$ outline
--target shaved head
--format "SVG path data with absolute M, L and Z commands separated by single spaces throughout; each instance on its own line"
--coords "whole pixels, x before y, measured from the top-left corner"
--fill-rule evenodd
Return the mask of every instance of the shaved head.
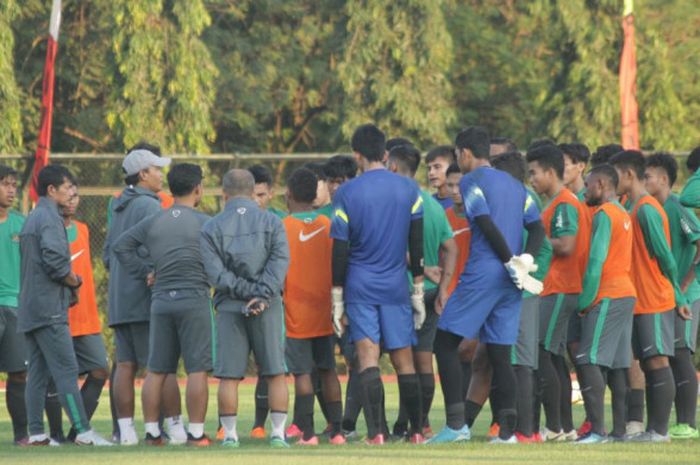
M 255 184 L 254 177 L 248 170 L 240 169 L 232 169 L 225 174 L 223 180 L 222 187 L 225 194 L 230 197 L 248 197 L 252 198 Z

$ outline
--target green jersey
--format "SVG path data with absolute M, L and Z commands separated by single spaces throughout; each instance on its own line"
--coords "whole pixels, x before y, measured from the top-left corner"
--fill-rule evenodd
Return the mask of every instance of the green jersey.
M 318 214 L 323 215 L 327 217 L 332 220 L 333 218 L 333 207 L 332 203 L 330 203 L 326 205 L 315 210 Z
M 20 241 L 19 236 L 24 224 L 25 218 L 20 214 L 10 209 L 7 219 L 0 224 L 0 261 L 0 306 L 4 306 L 16 308 L 18 305 L 18 298 L 20 287 Z
M 274 214 L 280 218 L 280 219 L 284 219 L 284 218 L 289 215 L 285 212 L 281 210 L 277 209 L 273 207 L 269 207 L 268 210 L 268 211 Z
M 586 189 L 585 187 L 576 193 L 575 194 L 578 200 L 583 203 L 585 204 L 585 197 Z
M 700 222 L 694 212 L 687 208 L 682 206 L 678 196 L 671 194 L 663 205 L 664 210 L 668 216 L 671 240 L 671 250 L 678 269 L 678 278 L 681 282 L 691 268 L 696 252 L 696 241 L 700 239 Z M 696 278 L 690 285 L 685 293 L 688 303 L 692 303 L 700 298 L 700 284 Z
M 545 235 L 541 248 L 535 258 L 535 264 L 539 267 L 533 275 L 538 281 L 543 281 L 550 267 L 553 251 L 551 243 Z M 543 205 L 540 197 L 532 190 L 526 187 L 528 194 L 534 201 L 539 211 L 541 212 Z M 523 248 L 527 242 L 528 234 L 527 230 L 524 230 L 523 235 Z M 523 298 L 532 297 L 531 293 L 524 291 L 523 294 Z
M 423 230 L 424 264 L 425 267 L 434 267 L 439 265 L 439 249 L 441 244 L 453 237 L 453 232 L 444 209 L 439 202 L 432 197 L 428 192 L 421 190 L 420 195 L 423 201 Z M 426 277 L 424 281 L 424 290 L 430 290 L 435 289 L 439 283 L 435 283 Z M 409 271 L 409 282 L 412 287 L 412 279 Z
M 690 178 L 681 193 L 680 198 L 681 204 L 687 207 L 694 208 L 700 208 L 700 169 L 698 169 Z

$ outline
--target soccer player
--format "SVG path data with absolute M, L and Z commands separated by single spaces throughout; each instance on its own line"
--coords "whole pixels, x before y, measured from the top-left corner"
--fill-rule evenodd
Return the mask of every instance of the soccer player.
M 571 382 L 563 358 L 566 352 L 567 334 L 570 318 L 576 309 L 578 295 L 581 291 L 584 256 L 587 252 L 589 231 L 584 208 L 573 193 L 563 185 L 564 158 L 560 149 L 555 144 L 543 144 L 529 150 L 527 156 L 530 182 L 536 193 L 544 195 L 550 200 L 542 215 L 542 220 L 553 250 L 550 268 L 544 282 L 544 289 L 541 295 L 539 336 L 540 340 L 540 351 L 538 365 L 539 382 L 542 390 L 547 424 L 543 436 L 543 440 L 576 440 L 576 433 L 569 415 L 564 429 L 562 419 L 562 391 L 569 392 L 571 388 L 561 389 Z M 570 405 L 570 395 L 565 401 Z
M 38 192 L 40 199 L 36 207 L 29 215 L 20 233 L 21 275 L 18 315 L 18 330 L 25 334 L 28 348 L 29 360 L 28 378 L 25 400 L 29 424 L 29 445 L 49 445 L 52 441 L 44 434 L 43 413 L 47 387 L 50 377 L 54 379 L 60 401 L 77 433 L 75 443 L 81 445 L 109 446 L 113 445 L 95 433 L 91 428 L 78 387 L 78 368 L 68 324 L 68 309 L 71 303 L 75 303 L 82 280 L 71 269 L 71 255 L 60 211 L 75 194 L 74 178 L 66 168 L 59 165 L 49 165 L 41 170 L 38 177 Z
M 284 438 L 288 403 L 288 395 L 285 377 L 283 310 L 281 293 L 289 262 L 289 248 L 283 224 L 277 216 L 258 207 L 253 199 L 255 184 L 253 176 L 248 170 L 232 169 L 223 178 L 225 209 L 206 223 L 201 231 L 200 246 L 205 269 L 209 282 L 215 290 L 214 299 L 217 312 L 214 375 L 220 379 L 218 395 L 219 419 L 224 429 L 224 446 L 239 447 L 237 430 L 238 386 L 246 371 L 251 348 L 260 374 L 268 384 L 270 414 L 272 425 L 270 446 L 282 448 L 289 447 Z
M 684 206 L 692 208 L 700 208 L 700 170 L 697 169 L 700 167 L 700 146 L 692 150 L 686 161 L 686 165 L 691 176 L 681 192 L 680 201 Z
M 696 278 L 696 266 L 700 261 L 700 222 L 693 211 L 681 205 L 677 195 L 673 194 L 671 190 L 677 178 L 678 165 L 674 157 L 665 153 L 659 153 L 646 158 L 645 188 L 663 207 L 668 217 L 671 242 L 671 250 L 678 269 L 678 275 L 681 280 L 681 288 L 692 311 L 692 319 L 685 319 L 676 314 L 675 319 L 675 353 L 670 362 L 676 386 L 675 402 L 677 422 L 669 431 L 671 438 L 676 439 L 695 438 L 699 436 L 696 427 L 696 415 L 698 384 L 693 359 L 697 344 L 698 324 L 700 317 L 700 285 Z
M 576 143 L 570 143 L 568 144 L 559 144 L 559 147 L 563 154 L 564 158 L 564 169 L 563 182 L 566 188 L 576 195 L 579 201 L 584 202 L 585 186 L 584 174 L 590 157 L 590 151 L 584 144 Z
M 330 444 L 339 445 L 346 443 L 341 431 L 342 407 L 340 386 L 335 369 L 335 338 L 331 321 L 328 317 L 328 310 L 331 306 L 331 265 L 332 243 L 330 236 L 331 220 L 312 206 L 317 193 L 318 178 L 311 170 L 300 168 L 292 173 L 287 184 L 287 203 L 290 214 L 283 220 L 290 248 L 290 266 L 285 282 L 284 295 L 286 339 L 286 358 L 288 370 L 295 378 L 295 414 L 297 425 L 303 432 L 298 445 L 318 445 L 318 438 L 315 433 L 313 416 L 315 388 L 312 377 L 312 372 L 317 371 L 332 429 L 330 435 Z
M 435 350 L 445 403 L 447 426 L 428 442 L 435 443 L 461 441 L 470 439 L 469 427 L 465 423 L 464 399 L 462 393 L 462 371 L 457 350 L 462 339 L 476 339 L 485 344 L 501 406 L 499 414 L 500 432 L 495 442 L 515 442 L 514 430 L 517 417 L 516 408 L 515 376 L 510 361 L 511 346 L 517 341 L 522 288 L 524 284 L 537 293 L 542 284 L 526 276 L 535 269 L 532 256 L 538 252 L 544 234 L 538 211 L 527 195 L 524 186 L 508 174 L 491 168 L 489 164 L 489 137 L 485 128 L 471 127 L 461 131 L 456 138 L 456 156 L 462 172 L 467 173 L 460 182 L 460 189 L 464 202 L 465 213 L 472 230 L 469 259 L 465 267 L 456 290 L 450 297 L 438 323 L 438 330 L 435 340 Z M 529 231 L 525 254 L 520 255 L 523 245 L 523 226 Z
M 87 374 L 81 389 L 81 395 L 85 407 L 88 420 L 90 420 L 96 410 L 105 383 L 109 375 L 108 356 L 101 332 L 102 327 L 97 306 L 90 248 L 90 237 L 87 225 L 75 219 L 80 200 L 76 187 L 76 193 L 61 211 L 70 248 L 71 258 L 71 267 L 74 273 L 82 278 L 82 284 L 78 291 L 78 300 L 77 304 L 69 308 L 68 320 L 78 367 L 79 375 Z M 66 439 L 74 441 L 76 432 L 73 428 Z
M 347 310 L 349 336 L 356 348 L 363 407 L 368 429 L 367 444 L 381 445 L 385 441 L 382 423 L 382 408 L 383 389 L 378 364 L 381 343 L 383 348 L 388 351 L 398 375 L 400 403 L 405 405 L 411 424 L 410 438 L 413 443 L 423 443 L 420 381 L 416 375 L 411 347 L 416 343 L 415 328 L 420 329 L 425 317 L 423 273 L 423 215 L 422 202 L 416 182 L 386 171 L 382 162 L 385 155 L 385 135 L 376 126 L 368 124 L 356 128 L 351 141 L 353 154 L 363 174 L 341 186 L 336 193 L 334 200 L 335 215 L 332 223 L 331 236 L 334 240 L 333 251 L 333 319 L 336 332 L 339 336 L 343 331 L 342 319 Z M 413 293 L 409 295 L 406 261 L 406 250 L 410 254 L 410 270 L 413 276 Z
M 179 360 L 182 355 L 187 376 L 187 405 L 189 420 L 187 445 L 204 446 L 209 445 L 209 440 L 204 434 L 204 423 L 208 401 L 207 373 L 212 369 L 212 316 L 210 311 L 209 288 L 200 253 L 200 229 L 210 217 L 197 211 L 203 193 L 201 168 L 196 165 L 184 163 L 172 167 L 167 176 L 170 190 L 174 198 L 174 205 L 147 218 L 125 231 L 113 246 L 114 253 L 123 266 L 134 276 L 140 276 L 145 280 L 151 274 L 153 279 L 147 372 L 142 391 L 142 401 L 146 433 L 145 442 L 149 445 L 160 445 L 164 443 L 158 423 L 163 388 L 167 376 L 176 374 Z M 140 257 L 145 248 L 153 264 L 145 264 Z
M 494 158 L 505 153 L 511 152 L 515 152 L 518 150 L 516 144 L 510 139 L 506 137 L 493 137 L 490 142 L 489 157 Z
M 421 387 L 424 431 L 429 427 L 428 415 L 432 404 L 435 388 L 433 365 L 433 347 L 438 317 L 437 310 L 441 311 L 447 301 L 458 252 L 456 243 L 444 209 L 428 192 L 421 190 L 420 194 L 423 201 L 423 219 L 424 279 L 426 319 L 417 334 L 418 343 L 413 347 L 413 356 Z M 387 164 L 389 171 L 414 179 L 421 153 L 414 146 L 400 145 L 390 150 Z M 408 431 L 406 407 L 401 405 L 399 415 L 393 429 L 393 435 L 400 437 L 405 436 Z
M 332 200 L 338 188 L 344 183 L 355 177 L 357 172 L 357 164 L 351 156 L 345 155 L 333 155 L 324 165 L 324 170 L 327 181 L 328 189 Z
M 611 157 L 624 150 L 622 146 L 618 144 L 608 144 L 601 146 L 597 147 L 595 152 L 591 155 L 590 160 L 591 166 L 594 167 L 604 164 L 608 163 Z
M 668 422 L 675 394 L 675 385 L 668 358 L 674 355 L 674 338 L 675 308 L 683 319 L 691 317 L 686 301 L 678 282 L 678 270 L 671 251 L 669 225 L 667 216 L 659 202 L 645 191 L 643 182 L 645 166 L 645 159 L 639 151 L 626 150 L 612 157 L 609 162 L 616 169 L 619 179 L 618 194 L 628 196 L 633 229 L 632 278 L 637 294 L 634 316 L 632 343 L 635 357 L 639 360 L 646 379 L 647 430 L 629 438 L 633 441 L 650 442 L 668 442 Z
M 25 220 L 23 216 L 12 209 L 17 194 L 17 172 L 8 166 L 0 165 L 0 255 L 4 258 L 0 262 L 0 372 L 7 372 L 6 395 L 7 408 L 12 422 L 15 444 L 22 445 L 27 444 L 27 415 L 25 407 L 25 396 L 27 361 L 25 336 L 17 331 L 17 317 L 18 297 L 20 290 L 20 244 L 19 235 Z
M 452 198 L 447 189 L 446 182 L 446 172 L 448 167 L 455 162 L 454 155 L 454 147 L 447 145 L 432 148 L 426 155 L 426 162 L 428 170 L 428 181 L 431 187 L 438 190 L 433 196 L 445 209 L 449 208 L 453 203 Z
M 463 175 L 458 165 L 455 162 L 448 167 L 446 174 L 446 184 L 453 201 L 453 205 L 446 209 L 446 216 L 451 227 L 458 250 L 458 254 L 453 275 L 448 288 L 448 293 L 451 294 L 457 286 L 461 274 L 468 260 L 471 235 L 470 225 L 465 215 L 464 204 L 459 185 Z
M 313 172 L 316 176 L 318 180 L 317 194 L 313 204 L 318 213 L 323 215 L 330 219 L 332 218 L 333 209 L 331 197 L 324 168 L 325 164 L 316 162 L 304 164 L 303 167 Z
M 581 330 L 578 351 L 574 359 L 577 366 L 588 419 L 592 425 L 590 431 L 576 441 L 580 444 L 592 444 L 606 442 L 604 415 L 605 380 L 620 379 L 622 383 L 611 385 L 613 405 L 613 429 L 611 437 L 621 441 L 625 432 L 626 371 L 630 363 L 629 348 L 631 344 L 631 330 L 636 294 L 631 277 L 633 233 L 631 220 L 627 212 L 617 201 L 616 192 L 618 184 L 617 172 L 610 165 L 604 164 L 593 168 L 586 181 L 586 201 L 589 206 L 597 206 L 591 234 L 588 264 L 583 281 L 582 291 L 578 300 L 578 310 L 581 316 Z M 622 366 L 616 363 L 617 358 L 621 360 Z
M 114 331 L 117 365 L 110 388 L 118 419 L 120 441 L 122 445 L 138 445 L 138 437 L 133 423 L 135 394 L 134 381 L 138 368 L 146 368 L 148 357 L 150 306 L 151 296 L 150 281 L 132 273 L 119 262 L 114 254 L 113 245 L 122 233 L 145 218 L 161 211 L 160 200 L 157 194 L 162 188 L 162 169 L 170 164 L 171 159 L 159 157 L 149 150 L 137 149 L 129 152 L 122 163 L 126 187 L 118 198 L 112 202 L 112 219 L 104 246 L 103 260 L 110 273 L 108 320 Z M 169 376 L 165 386 L 164 410 L 171 441 L 182 443 L 186 442 L 186 433 L 179 417 L 180 407 L 179 390 L 175 376 Z
M 254 199 L 261 209 L 268 210 L 280 218 L 284 218 L 287 214 L 286 212 L 275 208 L 270 205 L 271 202 L 274 197 L 274 190 L 272 177 L 268 169 L 262 165 L 253 165 L 247 169 L 253 175 L 255 182 Z

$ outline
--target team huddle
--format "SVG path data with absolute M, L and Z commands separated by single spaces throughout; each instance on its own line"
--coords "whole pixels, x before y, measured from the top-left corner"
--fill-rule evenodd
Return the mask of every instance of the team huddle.
M 591 153 L 585 145 L 536 141 L 523 156 L 508 138 L 491 138 L 483 127 L 470 127 L 458 132 L 453 145 L 436 146 L 424 157 L 433 194 L 419 188 L 416 178 L 422 154 L 407 138 L 388 139 L 374 124 L 358 126 L 351 139 L 352 156 L 339 155 L 295 169 L 286 180 L 286 212 L 271 207 L 274 181 L 264 166 L 228 170 L 222 180 L 224 210 L 212 217 L 198 210 L 204 196 L 202 168 L 189 162 L 170 166 L 166 175 L 171 196 L 162 192 L 163 170 L 172 163 L 157 147 L 142 142 L 130 149 L 122 163 L 126 188 L 110 200 L 102 261 L 109 274 L 108 323 L 113 331 L 115 351 L 110 366 L 97 307 L 88 227 L 75 219 L 80 199 L 76 177 L 62 165 L 48 165 L 38 174 L 39 201 L 26 219 L 14 210 L 18 173 L 0 164 L 0 371 L 7 372 L 6 397 L 16 445 L 53 446 L 66 442 L 94 446 L 184 444 L 201 447 L 215 443 L 205 432 L 210 376 L 218 378 L 216 438 L 223 447 L 238 448 L 239 385 L 248 371 L 251 351 L 258 375 L 252 438 L 268 439 L 271 447 L 314 446 L 324 441 L 337 446 L 357 439 L 356 423 L 364 412 L 369 446 L 401 440 L 417 445 L 469 441 L 473 425 L 487 399 L 492 409 L 490 442 L 507 444 L 558 441 L 592 444 L 621 441 L 656 442 L 699 437 L 695 422 L 698 386 L 693 360 L 700 316 L 700 222 L 692 209 L 700 207 L 700 147 L 691 152 L 686 164 L 693 174 L 679 196 L 671 192 L 679 174 L 676 160 L 665 152 L 647 156 L 611 143 Z M 389 429 L 379 362 L 385 352 L 396 370 L 400 412 Z M 105 440 L 89 425 L 107 379 L 113 424 L 112 441 Z M 435 392 L 435 359 L 444 401 L 446 426 L 434 433 L 428 420 Z M 587 416 L 578 429 L 572 421 L 570 365 L 575 369 Z M 145 431 L 140 435 L 135 428 L 135 380 L 145 368 L 141 402 Z M 336 369 L 336 345 L 345 359 L 349 376 L 344 400 Z M 186 374 L 187 426 L 183 419 L 177 373 L 181 362 Z M 611 391 L 612 431 L 605 427 L 605 387 Z M 294 377 L 293 418 L 288 422 L 288 374 Z M 318 434 L 313 411 L 318 400 L 326 427 Z M 64 435 L 61 412 L 67 415 L 72 429 Z M 668 426 L 675 403 L 676 423 Z

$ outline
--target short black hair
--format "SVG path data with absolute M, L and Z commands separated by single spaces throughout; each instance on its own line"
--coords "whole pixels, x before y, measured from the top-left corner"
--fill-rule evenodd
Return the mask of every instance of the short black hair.
M 352 179 L 356 176 L 357 170 L 357 164 L 352 156 L 345 155 L 333 155 L 324 165 L 324 172 L 327 179 L 340 178 Z
M 463 129 L 458 133 L 455 140 L 455 144 L 460 151 L 466 149 L 470 150 L 474 156 L 479 159 L 489 159 L 490 143 L 490 139 L 488 131 L 483 127 L 475 126 Z
M 426 163 L 432 163 L 436 159 L 440 157 L 445 158 L 449 164 L 455 163 L 454 146 L 448 145 L 441 145 L 435 147 L 428 151 L 426 158 Z
M 636 150 L 624 150 L 612 156 L 609 160 L 609 164 L 614 167 L 618 167 L 622 169 L 629 169 L 634 172 L 639 180 L 644 179 L 645 163 L 645 159 L 642 153 Z
M 247 168 L 249 172 L 253 175 L 255 185 L 265 183 L 272 187 L 272 177 L 269 170 L 265 166 L 257 164 L 258 165 L 253 165 Z
M 161 156 L 161 149 L 159 146 L 151 144 L 145 141 L 140 141 L 127 150 L 127 155 L 132 152 L 136 150 L 147 150 L 158 156 Z
M 689 171 L 693 174 L 700 166 L 700 145 L 690 152 L 686 162 L 686 165 Z
M 6 165 L 0 165 L 0 181 L 3 180 L 8 177 L 12 177 L 17 178 L 18 174 L 16 170 Z
M 517 151 L 511 151 L 495 156 L 491 161 L 491 165 L 496 169 L 506 172 L 516 179 L 523 183 L 525 182 L 525 177 L 527 170 L 527 168 L 525 160 L 521 153 Z
M 592 154 L 590 159 L 592 167 L 604 163 L 608 163 L 611 157 L 618 153 L 622 152 L 624 149 L 621 145 L 617 144 L 608 144 L 601 146 L 597 147 L 596 151 Z
M 287 181 L 287 185 L 291 196 L 295 201 L 305 203 L 311 203 L 316 199 L 318 182 L 318 178 L 313 171 L 305 167 L 301 167 L 292 172 Z
M 511 152 L 517 152 L 518 150 L 517 146 L 514 141 L 507 137 L 502 137 L 498 136 L 500 137 L 495 137 L 491 138 L 490 145 L 506 145 L 506 153 Z
M 646 167 L 662 168 L 666 173 L 669 179 L 670 186 L 673 186 L 677 179 L 678 164 L 675 158 L 668 153 L 662 152 L 658 152 L 646 158 Z
M 327 178 L 325 171 L 325 164 L 320 162 L 307 162 L 302 167 L 309 170 L 313 172 L 319 180 L 325 181 Z
M 563 143 L 558 145 L 565 156 L 569 156 L 570 159 L 575 163 L 582 163 L 587 164 L 590 158 L 590 152 L 588 148 L 585 144 L 577 143 Z
M 38 182 L 37 191 L 38 195 L 43 197 L 47 195 L 49 186 L 59 187 L 61 185 L 67 180 L 75 185 L 75 178 L 71 172 L 64 166 L 57 164 L 51 164 L 44 167 L 38 174 Z
M 528 150 L 526 157 L 528 163 L 536 162 L 544 169 L 553 169 L 560 180 L 563 179 L 564 169 L 564 161 L 563 154 L 560 148 L 553 144 L 542 144 Z
M 351 139 L 351 147 L 353 151 L 357 152 L 368 161 L 373 162 L 382 161 L 385 150 L 386 142 L 385 135 L 378 127 L 373 124 L 365 124 L 358 127 L 354 132 Z
M 203 175 L 201 167 L 197 165 L 189 163 L 182 163 L 173 166 L 169 171 L 167 177 L 169 188 L 174 197 L 182 197 L 191 194 L 197 186 L 202 183 Z
M 420 151 L 415 147 L 408 145 L 400 145 L 393 147 L 389 153 L 389 159 L 403 168 L 401 169 L 408 171 L 413 176 L 416 172 L 418 168 L 420 160 Z
M 605 177 L 609 180 L 616 190 L 619 182 L 619 178 L 617 172 L 613 166 L 607 163 L 603 163 L 594 167 L 590 170 L 589 175 L 597 175 Z
M 454 163 L 450 164 L 446 172 L 446 176 L 448 176 L 451 174 L 457 173 L 461 175 L 462 173 L 460 168 L 458 164 L 457 163 Z
M 414 145 L 411 141 L 406 138 L 400 137 L 396 137 L 387 140 L 385 146 L 385 150 L 388 152 L 395 147 L 402 145 L 414 146 Z
M 551 145 L 556 146 L 556 143 L 550 139 L 546 138 L 542 138 L 544 139 L 539 139 L 534 141 L 529 145 L 527 150 L 528 152 L 533 150 L 539 147 Z

